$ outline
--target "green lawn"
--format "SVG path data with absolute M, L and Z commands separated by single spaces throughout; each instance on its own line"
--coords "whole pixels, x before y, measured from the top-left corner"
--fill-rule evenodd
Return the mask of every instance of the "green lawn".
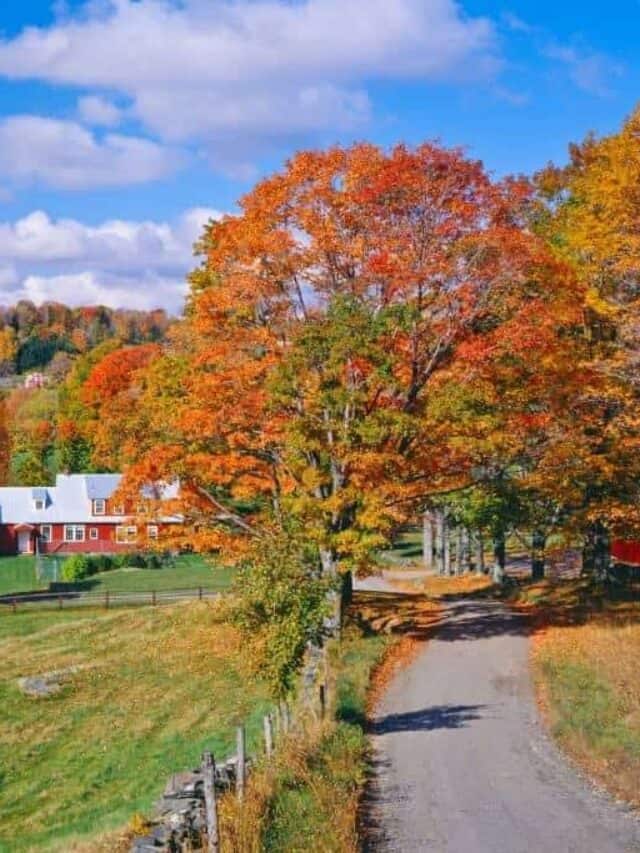
M 422 530 L 419 528 L 410 528 L 399 534 L 394 541 L 390 549 L 380 552 L 380 558 L 385 563 L 390 563 L 397 567 L 401 567 L 418 563 L 422 565 Z
M 232 753 L 236 724 L 247 723 L 250 752 L 258 747 L 262 716 L 269 707 L 265 688 L 244 670 L 237 633 L 223 621 L 215 603 L 194 603 L 169 607 L 92 611 L 0 613 L 0 702 L 2 724 L 0 730 L 0 852 L 69 851 L 75 842 L 101 839 L 102 849 L 111 849 L 101 836 L 127 824 L 134 814 L 148 812 L 172 772 L 194 767 L 203 749 L 211 749 L 219 760 Z M 19 690 L 18 678 L 78 666 L 59 695 L 43 699 L 29 698 Z
M 35 557 L 27 555 L 22 556 L 8 557 L 0 557 L 0 594 L 5 594 L 30 591 L 47 588 L 47 584 L 39 583 L 36 578 L 35 569 Z
M 163 590 L 196 588 L 201 586 L 209 589 L 222 590 L 229 587 L 233 578 L 233 570 L 218 566 L 198 555 L 182 555 L 177 557 L 172 565 L 159 569 L 142 569 L 130 568 L 115 570 L 98 574 L 74 587 L 96 592 L 107 591 L 113 592 Z M 46 589 L 48 585 L 37 581 L 35 573 L 35 559 L 30 556 L 0 558 L 0 595 Z

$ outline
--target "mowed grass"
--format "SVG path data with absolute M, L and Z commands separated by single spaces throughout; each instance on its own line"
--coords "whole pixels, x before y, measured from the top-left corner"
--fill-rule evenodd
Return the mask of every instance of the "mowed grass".
M 233 570 L 216 564 L 202 555 L 179 555 L 168 566 L 158 569 L 125 568 L 96 574 L 86 580 L 70 586 L 70 588 L 95 592 L 162 591 L 178 589 L 203 588 L 222 591 L 230 587 L 233 577 Z M 34 557 L 27 555 L 14 557 L 0 557 L 0 595 L 48 589 L 48 583 L 37 581 Z
M 250 751 L 256 749 L 262 716 L 268 707 L 266 690 L 244 670 L 237 632 L 224 622 L 218 604 L 196 602 L 172 607 L 109 611 L 28 612 L 0 615 L 0 720 L 0 851 L 70 851 L 79 842 L 126 825 L 134 814 L 148 812 L 172 772 L 196 766 L 205 747 L 221 759 L 232 754 L 236 724 L 247 723 Z M 43 699 L 28 698 L 18 688 L 18 678 L 78 666 L 59 695 Z
M 38 581 L 35 569 L 35 557 L 27 555 L 10 557 L 0 557 L 0 595 L 38 590 L 47 588 L 47 583 Z
M 600 589 L 583 580 L 552 584 L 548 582 L 529 585 L 524 596 L 529 607 L 533 606 L 538 618 L 538 629 L 534 637 L 534 671 L 541 705 L 554 734 L 562 746 L 587 772 L 615 795 L 640 807 L 640 681 L 638 677 L 640 654 L 640 602 L 629 597 L 612 600 Z

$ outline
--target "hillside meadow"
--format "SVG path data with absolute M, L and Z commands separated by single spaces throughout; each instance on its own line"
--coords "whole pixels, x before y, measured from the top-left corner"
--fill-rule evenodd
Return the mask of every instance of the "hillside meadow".
M 3 663 L 0 685 L 1 726 L 0 731 L 0 812 L 3 817 L 0 829 L 0 851 L 71 851 L 83 842 L 126 827 L 135 814 L 147 813 L 172 773 L 196 765 L 205 747 L 221 758 L 232 753 L 236 724 L 247 723 L 250 750 L 256 747 L 262 717 L 269 705 L 265 687 L 254 677 L 248 679 L 237 633 L 221 617 L 219 604 L 195 603 L 171 607 L 100 611 L 29 612 L 0 614 L 0 653 Z M 47 698 L 32 699 L 20 690 L 18 679 L 72 668 L 60 693 Z

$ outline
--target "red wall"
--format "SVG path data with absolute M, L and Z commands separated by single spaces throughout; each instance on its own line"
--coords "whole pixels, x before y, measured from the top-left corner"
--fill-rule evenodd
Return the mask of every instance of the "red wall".
M 640 565 L 640 542 L 636 541 L 632 541 L 614 540 L 611 549 L 612 556 L 620 562 L 629 565 Z
M 6 525 L 0 525 L 0 554 L 5 555 L 12 555 L 17 553 L 17 537 L 13 527 Z

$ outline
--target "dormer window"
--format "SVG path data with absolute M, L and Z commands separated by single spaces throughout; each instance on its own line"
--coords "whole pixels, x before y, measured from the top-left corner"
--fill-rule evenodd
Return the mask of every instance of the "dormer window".
M 37 499 L 35 501 L 34 500 L 35 510 L 40 511 L 45 509 L 45 501 L 42 499 Z
M 106 515 L 106 500 L 102 499 L 95 499 L 93 502 L 93 515 Z

